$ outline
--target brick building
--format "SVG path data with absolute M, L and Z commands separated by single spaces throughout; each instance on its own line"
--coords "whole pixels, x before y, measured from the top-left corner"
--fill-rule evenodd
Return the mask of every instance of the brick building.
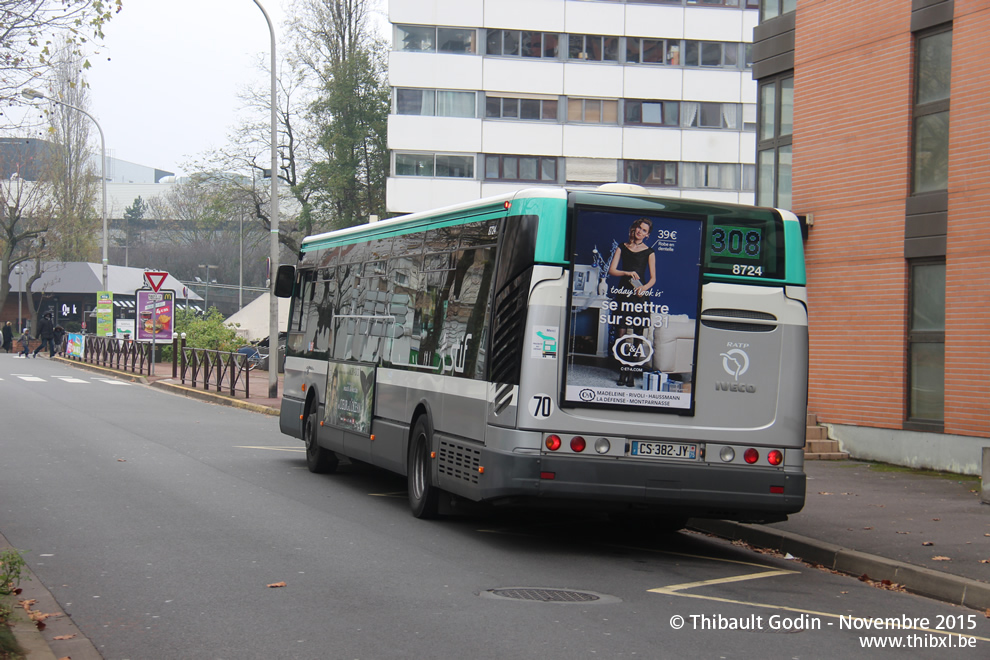
M 762 0 L 760 25 L 754 31 L 754 74 L 759 86 L 757 203 L 788 207 L 810 219 L 806 245 L 811 337 L 809 408 L 853 456 L 967 473 L 980 473 L 981 447 L 990 443 L 990 385 L 985 366 L 990 360 L 990 241 L 990 168 L 987 164 L 987 137 L 990 133 L 990 41 L 990 4 L 984 0 L 893 0 L 818 2 L 803 0 Z

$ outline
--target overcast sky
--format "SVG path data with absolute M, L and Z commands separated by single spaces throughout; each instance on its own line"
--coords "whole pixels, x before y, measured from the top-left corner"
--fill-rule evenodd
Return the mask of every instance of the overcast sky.
M 182 166 L 201 154 L 224 144 L 229 129 L 236 124 L 239 103 L 237 91 L 254 82 L 267 86 L 268 76 L 256 67 L 258 56 L 269 59 L 269 31 L 263 15 L 252 0 L 126 0 L 123 9 L 106 28 L 102 51 L 90 57 L 92 67 L 86 75 L 91 88 L 91 110 L 104 130 L 108 156 L 181 174 L 190 173 Z M 275 24 L 277 47 L 281 48 L 281 25 L 288 0 L 260 0 Z

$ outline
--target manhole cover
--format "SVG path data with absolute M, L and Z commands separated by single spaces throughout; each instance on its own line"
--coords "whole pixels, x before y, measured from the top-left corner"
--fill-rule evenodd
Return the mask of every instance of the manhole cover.
M 517 587 L 519 588 L 504 588 L 490 589 L 486 593 L 493 597 L 506 599 L 556 603 L 588 603 L 603 600 L 603 596 L 592 592 L 572 590 L 568 589 Z
M 584 590 L 564 588 L 540 587 L 499 587 L 480 592 L 478 596 L 499 600 L 507 600 L 552 603 L 563 605 L 580 604 L 589 604 L 593 605 L 614 604 L 622 602 L 620 598 L 606 594 Z

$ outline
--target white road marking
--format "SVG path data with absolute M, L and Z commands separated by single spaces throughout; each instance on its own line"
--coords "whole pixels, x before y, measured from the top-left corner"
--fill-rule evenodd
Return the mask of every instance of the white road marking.
M 126 386 L 131 384 L 130 383 L 121 381 L 115 379 L 97 378 L 93 378 L 93 380 L 113 385 L 122 385 Z
M 52 377 L 67 383 L 75 383 L 90 384 L 89 381 L 84 380 L 73 377 L 63 376 L 52 376 Z
M 19 375 L 18 377 L 25 381 L 32 382 L 47 382 L 46 380 L 35 376 L 25 375 Z

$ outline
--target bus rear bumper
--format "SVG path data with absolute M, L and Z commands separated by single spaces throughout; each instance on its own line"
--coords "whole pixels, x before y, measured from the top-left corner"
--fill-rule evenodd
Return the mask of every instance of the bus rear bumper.
M 727 466 L 630 459 L 599 459 L 588 457 L 506 455 L 488 451 L 484 457 L 486 467 L 480 481 L 482 500 L 527 500 L 536 505 L 572 502 L 578 506 L 614 510 L 625 509 L 654 515 L 724 519 L 748 522 L 771 522 L 785 520 L 788 515 L 800 511 L 805 502 L 806 476 L 801 470 L 782 470 L 745 466 Z

